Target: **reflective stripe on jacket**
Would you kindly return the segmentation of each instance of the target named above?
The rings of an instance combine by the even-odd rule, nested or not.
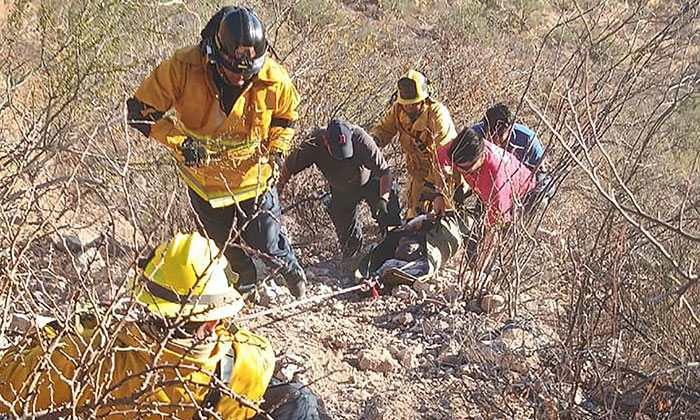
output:
[[[416,121],[412,122],[410,118],[402,109],[400,104],[395,103],[379,123],[372,128],[370,134],[378,140],[378,145],[382,147],[391,142],[398,133],[398,139],[405,156],[407,170],[411,176],[434,184],[438,169],[436,151],[437,147],[447,144],[453,140],[457,134],[452,120],[446,107],[438,102],[428,98],[425,102],[423,111]]]
[[[269,159],[269,153],[285,153],[289,150],[294,133],[293,123],[298,117],[296,110],[299,100],[298,94],[284,68],[268,56],[263,68],[241,94],[228,115],[221,109],[218,92],[211,79],[210,65],[200,53],[198,46],[190,46],[179,50],[169,59],[160,64],[143,82],[133,97],[146,107],[141,113],[146,118],[165,115],[150,126],[150,136],[176,151],[187,135],[202,141],[212,157],[210,166],[194,168],[181,165],[180,170],[186,183],[215,207],[233,204],[234,200],[242,201],[263,193],[273,172]],[[182,156],[176,152],[176,159],[182,163]]]
[[[188,349],[167,345],[163,347],[134,324],[128,324],[113,338],[86,329],[81,335],[68,333],[57,341],[46,338],[43,346],[36,341],[26,348],[10,348],[0,360],[0,412],[29,415],[48,410],[55,412],[66,408],[66,418],[75,408],[79,414],[94,410],[97,418],[118,419],[191,419],[205,397],[218,362],[233,348],[235,359],[230,389],[248,401],[255,403],[261,399],[273,373],[275,355],[266,340],[242,329],[234,335],[222,328],[217,329],[218,338],[208,356],[197,357]],[[243,407],[240,403],[223,393],[216,412],[226,419],[247,419],[255,416],[255,410]]]

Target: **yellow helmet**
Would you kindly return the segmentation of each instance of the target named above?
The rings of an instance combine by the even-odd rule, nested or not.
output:
[[[206,239],[198,233],[185,234],[177,233],[174,238],[161,244],[147,264],[141,279],[144,283],[138,300],[151,310],[167,317],[183,316],[198,322],[232,317],[240,311],[244,304],[241,296],[228,281],[225,271],[228,263],[213,240]],[[133,290],[137,290],[134,281],[132,285]]]
[[[411,68],[398,82],[398,95],[397,100],[399,104],[408,105],[418,103],[429,97],[427,78],[421,73],[412,69]]]

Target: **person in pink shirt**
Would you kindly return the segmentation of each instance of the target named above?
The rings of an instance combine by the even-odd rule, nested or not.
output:
[[[467,127],[459,133],[455,140],[438,150],[438,160],[446,171],[462,178],[479,197],[486,212],[486,232],[482,246],[482,250],[478,255],[475,266],[477,275],[486,266],[493,250],[493,245],[500,240],[500,233],[510,224],[515,203],[522,203],[529,192],[533,190],[536,183],[532,172],[512,154],[477,135],[471,128]]]

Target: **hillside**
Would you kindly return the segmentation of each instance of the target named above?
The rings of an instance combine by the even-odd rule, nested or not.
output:
[[[448,107],[457,130],[480,120],[487,106],[504,101],[517,111],[515,118],[533,128],[545,145],[545,166],[556,175],[557,195],[530,220],[519,221],[504,240],[492,276],[471,282],[462,251],[422,289],[400,288],[377,298],[353,292],[239,323],[273,342],[279,375],[311,385],[336,419],[700,419],[700,186],[699,5],[690,1],[540,1],[501,2],[489,0],[262,0],[241,3],[259,12],[274,50],[301,95],[295,146],[307,140],[309,133],[337,114],[369,130],[389,108],[397,79],[411,66],[428,74],[437,98]],[[203,26],[223,1],[126,2],[111,0],[50,1],[0,0],[0,221],[0,296],[5,304],[0,329],[0,352],[34,335],[37,316],[51,316],[68,326],[82,308],[92,308],[108,336],[118,329],[126,307],[133,303],[125,289],[139,255],[176,232],[196,229],[187,192],[166,149],[127,126],[125,102],[154,67],[180,47],[196,43]],[[282,198],[283,224],[310,279],[309,297],[332,293],[357,284],[344,265],[331,221],[314,193],[328,187],[316,168],[293,179]],[[294,301],[287,291],[274,286],[270,272],[264,281],[269,303],[244,307],[242,317]],[[395,143],[383,149],[402,190],[408,180],[400,147]],[[380,238],[365,205],[361,211],[367,244]],[[503,296],[504,304],[485,311],[484,295]]]

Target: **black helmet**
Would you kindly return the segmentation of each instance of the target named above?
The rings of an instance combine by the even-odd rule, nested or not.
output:
[[[264,28],[258,16],[251,10],[247,8],[235,7],[225,11],[219,24],[217,32],[214,37],[214,55],[213,59],[216,63],[233,72],[241,74],[250,75],[258,73],[264,64],[267,47]]]

